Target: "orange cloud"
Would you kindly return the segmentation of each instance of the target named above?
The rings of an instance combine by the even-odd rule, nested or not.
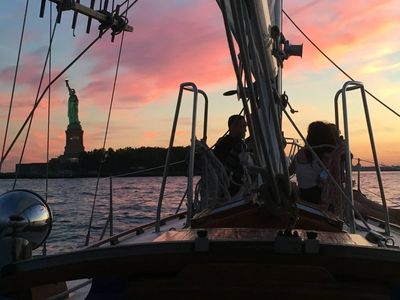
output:
[[[134,33],[125,33],[117,93],[120,97],[118,101],[133,105],[143,105],[150,102],[163,100],[162,96],[171,92],[175,92],[181,82],[192,81],[203,87],[210,84],[232,80],[233,74],[230,62],[222,20],[216,3],[196,2],[191,5],[183,5],[172,8],[162,2],[157,4],[148,2],[134,10],[130,18],[135,28]],[[96,65],[88,74],[89,78],[87,86],[80,92],[96,99],[102,98],[104,94],[109,94],[113,78],[109,75],[114,74],[119,40],[113,45],[109,45],[109,40],[104,40],[93,49],[96,54]],[[147,16],[157,15],[157,21]]]
[[[384,45],[390,46],[393,42],[393,34],[397,34],[397,29],[400,23],[398,16],[400,9],[396,2],[392,0],[383,1],[377,0],[363,1],[359,0],[353,1],[350,6],[348,1],[327,1],[310,1],[305,3],[296,1],[285,1],[285,9],[288,14],[309,37],[332,58],[337,61],[354,61],[355,56],[359,61],[360,57],[354,51],[364,51],[369,54],[373,53]],[[287,72],[292,72],[294,67],[301,64],[301,68],[311,69],[325,68],[329,66],[327,60],[317,53],[311,44],[299,33],[284,15],[284,34],[294,43],[304,43],[304,51],[303,58],[301,63],[293,59],[288,61],[286,66]]]
[[[148,139],[153,139],[160,136],[161,132],[159,131],[145,131],[144,133],[144,137]]]

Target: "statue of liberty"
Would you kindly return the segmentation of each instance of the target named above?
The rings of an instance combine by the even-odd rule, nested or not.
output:
[[[83,137],[84,130],[83,132],[78,116],[78,106],[79,102],[74,89],[70,87],[68,80],[65,80],[69,93],[68,106],[68,117],[69,123],[65,132],[66,134],[66,142],[64,154],[64,157],[68,159],[73,159],[73,161],[79,161],[79,155],[84,152]]]
[[[78,106],[79,102],[74,89],[72,89],[69,85],[68,80],[64,80],[66,81],[66,85],[69,91],[68,108],[68,115],[69,123],[68,127],[73,126],[79,126],[80,128],[80,122],[78,116]]]

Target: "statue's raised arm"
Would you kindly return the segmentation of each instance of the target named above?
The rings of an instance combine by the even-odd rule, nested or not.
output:
[[[67,79],[65,80],[66,84],[66,85],[68,89],[68,90],[70,94],[72,90],[69,84],[69,80]]]

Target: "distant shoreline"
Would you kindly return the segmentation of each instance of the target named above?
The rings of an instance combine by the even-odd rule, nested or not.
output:
[[[114,177],[152,177],[159,177],[163,176],[163,172],[153,172],[149,174],[136,174],[121,176],[117,174],[113,175],[104,175],[100,176],[101,178]],[[97,178],[97,175],[89,175],[78,174],[71,176],[49,176],[50,179],[62,179],[75,178],[73,179],[82,178]],[[15,173],[0,173],[0,179],[15,179]],[[45,179],[47,176],[19,176],[18,179]],[[400,167],[394,167],[391,169],[382,168],[380,172],[400,172]],[[168,174],[168,176],[171,177],[186,176],[186,174],[177,172],[179,173]],[[375,170],[374,168],[370,169],[366,168],[359,171],[362,172],[374,172]],[[352,172],[356,172],[358,171],[355,167]]]
[[[128,147],[115,150],[111,148],[106,150],[100,149],[95,149],[91,151],[84,151],[74,156],[68,155],[62,155],[56,158],[50,159],[48,163],[42,162],[16,164],[14,172],[0,173],[0,178],[9,179],[15,178],[16,174],[20,178],[46,178],[46,173],[51,178],[96,178],[98,175],[99,166],[102,165],[100,177],[119,177],[119,175],[127,174],[123,177],[136,177],[163,176],[164,165],[166,160],[168,149],[159,147],[143,147],[135,148]],[[170,156],[170,164],[168,172],[168,176],[187,176],[187,170],[190,147],[177,146],[172,148]],[[353,165],[353,171],[357,172],[359,168],[361,172],[375,171],[374,167],[370,165],[366,166],[361,166]],[[382,166],[380,171],[400,171],[400,166]],[[201,162],[195,162],[196,165]]]
[[[115,178],[120,177],[118,178],[135,177],[161,177],[164,175],[161,173],[157,174],[153,173],[150,174],[144,174],[122,175],[104,175],[104,174],[98,177],[102,178],[106,178],[111,177]],[[89,175],[75,174],[77,175],[69,176],[49,176],[50,179],[62,179],[75,178],[73,179],[80,178],[96,178],[99,176],[95,175]],[[0,173],[0,179],[14,179],[15,177],[15,173]],[[18,176],[18,179],[44,179],[47,177],[45,176]],[[173,177],[186,176],[186,174],[182,174],[172,173],[174,174],[169,174],[168,177]]]

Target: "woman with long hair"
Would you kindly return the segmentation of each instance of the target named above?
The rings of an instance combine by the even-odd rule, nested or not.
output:
[[[312,202],[317,204],[321,202],[321,195],[324,182],[328,177],[319,161],[315,158],[309,148],[306,146],[297,153],[290,166],[289,171],[291,174],[296,173],[301,200]],[[309,124],[308,128],[306,141],[316,154],[325,166],[329,166],[331,154],[338,144],[339,135],[335,131],[336,125],[321,121],[316,121]]]

